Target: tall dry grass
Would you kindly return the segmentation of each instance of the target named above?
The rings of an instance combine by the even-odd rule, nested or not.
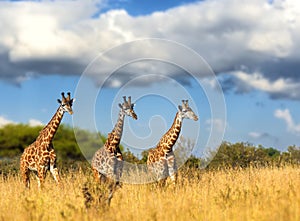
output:
[[[93,203],[90,208],[86,210],[81,189],[87,181],[91,183],[90,171],[79,171],[62,174],[63,187],[57,187],[52,178],[48,175],[43,190],[38,192],[36,180],[32,179],[32,186],[31,190],[25,190],[19,176],[0,177],[0,220],[9,220],[215,220],[257,220],[261,221],[268,220],[300,220],[300,168],[288,166],[279,168],[252,168],[235,170],[230,169],[215,171],[203,171],[197,170],[181,171],[179,175],[179,184],[175,187],[159,188],[152,184],[142,185],[132,185],[124,184],[121,189],[117,190],[112,200],[109,208]]]

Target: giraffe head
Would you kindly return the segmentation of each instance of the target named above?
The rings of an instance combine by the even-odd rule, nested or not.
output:
[[[72,115],[73,113],[72,106],[74,101],[73,97],[71,100],[70,93],[69,91],[67,94],[69,96],[65,97],[64,92],[61,93],[62,97],[62,100],[58,99],[59,104],[60,102],[60,107],[63,112],[67,112]]]
[[[189,100],[182,100],[182,106],[180,105],[177,107],[179,108],[179,112],[182,118],[193,119],[195,121],[199,120],[198,119],[198,117],[189,106],[188,101]]]
[[[134,103],[131,103],[131,96],[128,97],[128,100],[126,100],[126,96],[123,96],[124,101],[121,105],[119,102],[119,106],[125,115],[126,113],[126,115],[131,117],[136,120],[137,120],[137,116],[133,109],[134,107]]]

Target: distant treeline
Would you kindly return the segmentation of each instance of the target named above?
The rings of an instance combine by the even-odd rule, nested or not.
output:
[[[242,142],[233,144],[228,142],[223,142],[217,152],[212,151],[203,159],[199,157],[191,156],[186,157],[193,146],[191,142],[180,138],[177,145],[176,154],[187,160],[184,165],[188,167],[204,168],[204,165],[209,165],[205,168],[236,167],[260,166],[293,164],[300,164],[300,147],[294,146],[287,147],[287,151],[283,152],[271,147],[269,149],[262,146],[255,146],[249,143]],[[95,134],[85,130],[76,129],[76,140],[75,138],[74,131],[72,127],[61,124],[54,138],[53,142],[59,161],[69,160],[76,161],[81,161],[85,159],[76,141],[80,139],[80,143],[89,148],[88,156],[92,156],[95,151],[102,146],[107,137],[99,133]],[[11,124],[0,128],[0,159],[15,158],[21,155],[24,149],[35,140],[42,128],[41,126],[32,127],[24,124]],[[136,157],[133,153],[128,150],[124,150],[122,146],[121,147],[124,159],[128,162],[140,164],[146,163],[148,151],[143,151],[141,159]]]
[[[185,165],[188,167],[200,167],[203,165],[207,165],[206,169],[227,168],[245,168],[250,166],[257,167],[274,166],[295,165],[300,165],[300,147],[295,146],[295,145],[287,147],[287,151],[282,152],[272,147],[266,148],[260,145],[258,147],[246,142],[239,142],[233,144],[229,142],[223,142],[219,147],[217,152],[212,151],[209,157],[205,159],[200,159],[193,156],[189,158]]]

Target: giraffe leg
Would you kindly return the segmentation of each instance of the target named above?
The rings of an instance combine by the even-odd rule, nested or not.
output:
[[[171,175],[170,178],[173,185],[176,185],[177,183],[177,181],[178,177],[176,172],[175,174]]]
[[[110,179],[107,181],[108,185],[108,192],[107,205],[109,206],[111,202],[111,198],[112,199],[114,194],[116,190],[118,185],[117,182],[112,179]]]
[[[101,173],[96,169],[98,168],[92,167],[92,170],[94,178],[97,183],[103,184],[107,182],[106,176]]]
[[[120,179],[122,175],[123,169],[123,157],[119,147],[118,147],[116,156],[115,167],[116,183],[116,185],[120,185],[119,182],[120,184]]]
[[[96,181],[97,182],[101,183],[100,182],[101,180],[100,179],[100,175],[97,169],[93,167],[92,166],[92,170],[94,178]]]
[[[46,175],[44,166],[39,166],[41,167],[38,167],[37,173],[36,178],[37,176],[38,188],[41,189],[44,182],[45,176]]]
[[[40,177],[39,179],[38,172],[37,171],[33,171],[34,174],[36,178],[38,184],[38,188],[42,187],[41,186]]]
[[[159,181],[160,179],[161,181],[160,175],[159,162],[152,162],[148,161],[147,164],[148,171],[149,171],[152,177],[154,183],[155,181],[158,185]]]
[[[107,181],[107,180],[106,176],[100,173],[99,174],[100,180],[99,178],[100,182],[101,183],[106,183]]]
[[[54,165],[50,165],[50,171],[57,184],[60,185],[61,181],[60,183],[60,178],[58,170],[59,169],[54,166]]]
[[[28,166],[27,166],[25,161],[25,157],[24,153],[23,153],[20,159],[20,176],[21,174],[22,181],[24,184],[26,188],[30,188],[30,184],[29,173],[30,172]]]
[[[167,179],[169,174],[168,171],[168,163],[166,159],[161,159],[158,163],[157,169],[158,177],[158,186],[161,187],[165,187],[167,183]]]
[[[173,185],[176,185],[177,181],[177,166],[175,156],[173,152],[172,152],[168,154],[167,159],[168,174],[169,174],[171,181]]]
[[[123,167],[123,160],[117,159],[116,162],[116,166],[115,170],[116,168],[115,175],[116,185],[119,186],[120,186],[120,179],[122,175]]]
[[[148,163],[148,168],[153,175],[155,179],[156,183],[156,186],[160,187],[164,187],[166,184],[166,176],[167,178],[166,171],[166,162],[165,160],[161,160],[159,161]]]
[[[98,171],[95,167],[92,167],[93,175],[95,179],[95,180],[98,184],[103,185],[104,188],[107,189],[105,192],[100,194],[99,197],[99,202],[103,202],[104,198],[106,203],[109,206],[114,193],[116,189],[116,183],[114,179],[111,179],[107,177],[103,174],[99,172]],[[106,194],[108,194],[107,197],[106,199]]]
[[[60,182],[60,178],[59,174],[58,169],[56,166],[56,155],[54,151],[54,149],[53,149],[49,152],[50,162],[50,171],[54,179],[59,186]]]
[[[119,185],[120,187],[120,177],[122,173],[123,162],[123,158],[121,152],[118,152],[116,158],[114,155],[111,159],[110,157],[111,162],[107,164],[111,166],[109,168],[107,171],[107,176],[109,177],[102,176],[105,178],[105,182],[108,189],[108,194],[106,202],[108,206],[110,205],[111,201],[116,190]]]
[[[25,185],[26,188],[30,188],[30,183],[29,172],[30,172],[28,168],[22,168],[21,170],[21,174],[22,180]]]
[[[162,187],[161,188],[166,186],[166,180],[168,179],[165,178],[161,178],[163,179],[159,179],[157,182],[158,187]]]

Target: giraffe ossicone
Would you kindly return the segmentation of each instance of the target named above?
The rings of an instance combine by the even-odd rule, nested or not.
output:
[[[149,171],[154,175],[156,180],[162,184],[160,185],[165,185],[166,180],[169,176],[173,184],[176,184],[177,180],[177,168],[175,156],[173,151],[173,147],[177,140],[179,136],[182,125],[183,118],[190,119],[197,121],[198,117],[189,106],[188,100],[182,100],[182,105],[178,105],[178,112],[177,112],[171,127],[162,137],[155,148],[150,149],[148,153],[147,164]]]
[[[34,171],[38,181],[38,187],[40,188],[44,181],[47,172],[49,169],[58,185],[60,183],[60,179],[58,170],[56,166],[56,156],[52,141],[57,130],[60,124],[62,119],[65,112],[67,112],[72,115],[73,113],[72,106],[75,99],[71,99],[71,95],[69,91],[66,98],[64,93],[61,92],[62,100],[58,99],[60,105],[55,113],[51,119],[48,123],[40,132],[38,136],[35,141],[26,148],[21,156],[20,161],[20,170],[22,179],[26,187],[30,188],[30,180],[29,175],[30,171]]]

